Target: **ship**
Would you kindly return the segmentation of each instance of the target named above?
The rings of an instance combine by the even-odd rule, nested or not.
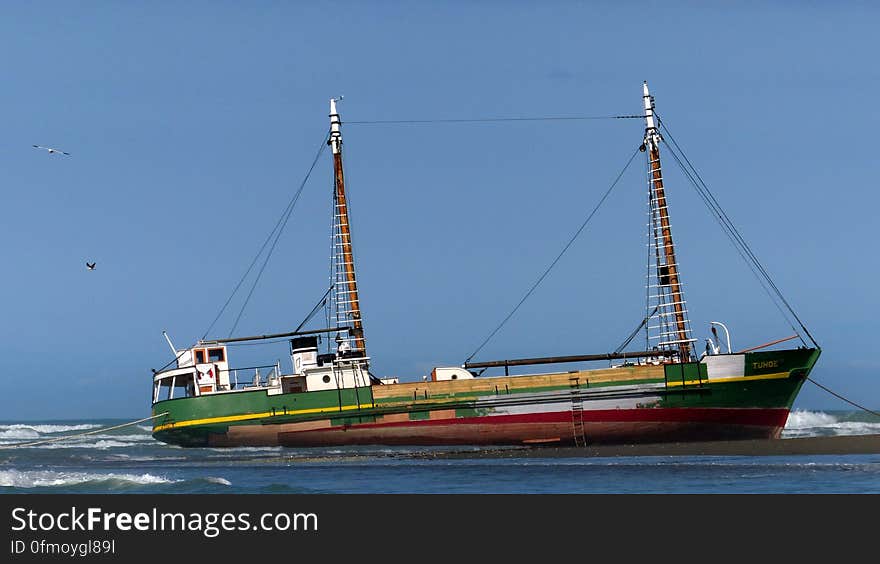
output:
[[[178,349],[163,331],[175,358],[152,376],[152,436],[160,442],[187,447],[231,447],[254,446],[311,447],[350,445],[562,445],[575,446],[779,438],[798,394],[822,352],[805,327],[794,335],[745,350],[732,350],[727,326],[713,321],[705,350],[698,353],[684,297],[660,160],[662,135],[653,97],[644,82],[642,92],[645,130],[639,148],[647,159],[649,275],[646,283],[650,306],[640,328],[647,336],[643,350],[477,361],[433,368],[429,374],[409,381],[374,376],[367,350],[352,244],[351,220],[343,168],[342,123],[335,98],[330,100],[330,126],[325,140],[333,161],[332,202],[333,210],[331,276],[324,303],[331,302],[327,327],[221,339],[200,339],[190,348]],[[260,367],[238,367],[230,357],[230,346],[263,340],[282,341],[289,350],[290,368],[285,370],[279,361]],[[802,340],[798,347],[781,349],[780,345],[798,336]],[[549,370],[557,365],[575,369]],[[716,327],[726,334],[722,341]]]

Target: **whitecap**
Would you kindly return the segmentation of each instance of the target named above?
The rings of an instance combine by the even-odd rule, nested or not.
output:
[[[799,409],[790,412],[784,429],[802,429],[829,426],[838,422],[837,418],[832,415],[822,412],[817,412]]]
[[[852,421],[848,421],[846,422],[840,422],[829,426],[832,431],[838,435],[856,435],[875,434],[880,433],[880,423],[875,423]]]
[[[146,485],[172,483],[177,482],[167,478],[150,474],[125,474],[109,473],[105,474],[82,472],[29,471],[5,470],[0,472],[0,487],[7,487],[28,488],[65,486],[95,482],[101,482],[111,480],[139,485]]]
[[[114,448],[139,446],[132,442],[125,442],[107,439],[104,439],[93,442],[81,442],[83,439],[71,440],[66,442],[58,441],[50,443],[35,445],[29,448],[59,449],[78,448],[89,449],[89,448],[102,450],[110,448]]]
[[[19,429],[6,429],[0,430],[0,439],[35,439],[40,437],[40,434],[35,430],[27,428],[21,428]]]
[[[880,433],[880,422],[852,421],[841,421],[833,415],[819,411],[793,410],[789,415],[787,423],[783,430],[783,437],[789,438],[810,437],[820,436],[863,435]]]
[[[4,425],[0,425],[0,431],[13,430],[28,430],[42,434],[49,434],[76,431],[83,431],[100,428],[100,424],[77,424],[71,425],[49,424],[8,424]]]

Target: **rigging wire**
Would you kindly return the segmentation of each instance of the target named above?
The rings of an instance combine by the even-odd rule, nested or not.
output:
[[[661,119],[660,123],[664,130],[672,141],[674,148],[664,141],[677,162],[697,190],[704,202],[713,213],[736,247],[743,251],[739,254],[745,253],[745,259],[753,264],[760,274],[759,279],[763,278],[815,347],[819,346],[782,293],[769,274],[735,226],[692,164],[690,162],[675,140],[668,128]],[[682,160],[687,163],[688,167],[684,167]],[[773,299],[777,306],[781,310],[779,304]],[[681,158],[676,154],[676,150],[680,153]],[[688,173],[688,169],[692,172],[693,176]],[[782,312],[785,318],[789,317]],[[797,329],[792,327],[797,334]]]
[[[737,240],[735,234],[731,232],[731,226],[726,223],[719,215],[707,197],[702,191],[690,171],[684,165],[679,155],[667,144],[666,146],[670,151],[670,153],[685,175],[691,182],[701,199],[713,215],[737,252],[744,261],[774,305],[786,321],[797,336],[803,342],[803,338],[788,315],[784,310],[775,297],[764,278]]]
[[[641,330],[646,324],[653,315],[659,310],[659,306],[656,306],[648,315],[644,317],[640,323],[626,339],[614,350],[614,354],[622,352],[638,334]]]
[[[325,147],[329,138],[329,131],[324,137],[313,161],[298,189],[285,208],[280,217],[255,256],[253,260],[212,322],[204,333],[202,339],[206,338],[208,334],[222,315],[256,264],[268,244],[272,241],[270,248],[244,303],[241,308],[230,332],[231,337],[247,305],[285,226],[288,221],[299,198]]]
[[[792,326],[793,330],[801,336],[778,302],[782,303],[812,343],[819,349],[819,346],[756,256],[718,202],[695,168],[686,156],[665,124],[660,120],[661,126],[673,144],[675,149],[663,140],[665,144],[684,173],[695,187],[699,195],[718,221],[740,255],[747,263],[749,267],[780,312]],[[830,389],[807,376],[809,381],[828,393],[849,404],[868,413],[880,417],[879,413],[856,403]],[[774,298],[775,294],[779,301]]]
[[[229,337],[233,334],[249,302],[278,242],[285,227],[292,214],[293,210],[301,195],[320,157],[327,145],[330,133],[328,132],[322,141],[312,163],[298,189],[288,206],[288,207],[279,228],[276,224],[277,233],[272,243],[260,268],[248,294],[230,330]]]
[[[507,322],[531,295],[546,277],[583,231],[616,186],[640,150],[636,149],[630,157],[620,172],[585,220],[555,258],[517,304],[501,322],[483,341],[472,354],[466,358],[465,363],[469,362],[494,336]]]
[[[312,317],[326,305],[328,296],[334,288],[332,284],[325,292],[318,302],[311,311],[301,323],[295,328],[293,332],[297,332],[312,319]]]
[[[508,117],[486,118],[460,119],[436,119],[390,120],[371,120],[349,121],[342,122],[346,125],[390,125],[413,124],[458,123],[480,123],[503,122],[548,121],[598,120],[613,119],[643,119],[644,115],[612,115],[608,116],[550,116],[528,117]]]
[[[317,312],[318,312],[326,305],[328,296],[333,289],[333,285],[325,291],[325,292],[311,311],[306,317],[293,331],[293,334],[297,332],[311,320]],[[273,344],[286,341],[287,337],[284,338],[265,340],[258,342],[227,343],[226,346],[256,346],[269,344]]]
[[[838,398],[856,407],[876,416],[880,417],[880,413],[877,412],[862,406],[834,392],[828,388],[820,384],[808,376],[806,379],[825,391]]]
[[[160,372],[162,372],[172,364],[176,362],[186,354],[191,349],[196,345],[194,344],[189,347],[185,349],[180,350],[175,357],[159,369],[152,369],[152,372],[154,375]]]
[[[262,346],[279,343],[287,341],[288,338],[283,338],[267,340],[261,340],[257,342],[226,343],[225,346],[228,347],[234,347],[257,346]]]

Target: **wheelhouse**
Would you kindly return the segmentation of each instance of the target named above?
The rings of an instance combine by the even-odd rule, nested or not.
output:
[[[169,400],[247,391],[263,390],[270,395],[351,388],[369,386],[372,380],[368,368],[369,358],[345,346],[346,342],[342,341],[338,351],[319,355],[318,340],[315,336],[296,337],[290,340],[290,360],[292,371],[286,374],[281,373],[281,364],[238,368],[230,367],[226,345],[209,342],[201,343],[190,349],[176,350],[176,367],[153,373],[153,403]]]

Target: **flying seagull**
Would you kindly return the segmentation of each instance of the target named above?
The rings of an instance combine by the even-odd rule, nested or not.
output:
[[[65,155],[70,156],[70,153],[65,152],[55,148],[39,146],[40,145],[31,145],[35,148],[41,149],[43,150],[47,150],[49,154],[58,153]]]
[[[93,262],[92,263],[86,262],[86,265],[89,270],[94,270],[96,266],[96,264],[97,263]]]

